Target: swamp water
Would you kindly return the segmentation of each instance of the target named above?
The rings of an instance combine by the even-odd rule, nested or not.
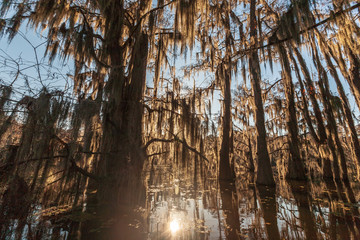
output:
[[[174,239],[178,240],[195,239],[341,239],[360,239],[360,216],[358,207],[360,184],[356,183],[315,182],[306,184],[304,183],[279,181],[277,188],[258,187],[252,184],[252,176],[247,174],[240,175],[236,183],[219,182],[215,179],[202,177],[185,170],[181,172],[162,167],[149,173],[147,177],[147,192],[144,206],[134,209],[127,209],[119,222],[122,226],[118,228],[116,239]],[[0,239],[77,239],[81,235],[82,223],[87,217],[83,209],[85,204],[81,207],[68,204],[55,205],[50,203],[44,203],[47,193],[41,193],[42,200],[30,198],[28,194],[29,188],[23,178],[17,177],[10,190],[9,186],[1,186],[0,228],[1,232]],[[95,232],[99,229],[91,229]]]

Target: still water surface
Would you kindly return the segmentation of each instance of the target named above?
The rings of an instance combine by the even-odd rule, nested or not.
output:
[[[150,211],[148,222],[148,239],[360,239],[360,223],[358,205],[358,184],[330,183],[321,182],[308,184],[296,182],[288,183],[281,181],[276,188],[256,187],[250,183],[251,176],[245,176],[234,184],[227,183],[210,180],[197,181],[197,184],[184,176],[176,177],[169,175],[156,184],[149,185],[148,204]]]
[[[118,229],[117,239],[129,239],[129,235],[136,239],[151,239],[155,240],[166,239],[182,240],[193,239],[205,240],[210,239],[305,239],[360,239],[360,222],[358,204],[360,192],[360,184],[354,182],[347,184],[339,182],[330,182],[326,183],[322,181],[307,183],[279,181],[276,188],[254,186],[252,175],[242,174],[235,183],[221,182],[195,171],[172,171],[167,168],[160,169],[149,173],[146,178],[147,186],[145,205],[135,209],[130,209],[120,218],[120,222],[123,226]],[[64,204],[60,206],[49,204],[31,204],[31,214],[23,215],[22,208],[30,208],[25,203],[29,197],[21,193],[21,180],[17,180],[19,185],[16,194],[9,197],[9,192],[2,191],[0,221],[1,239],[75,239],[81,235],[81,227],[86,215],[79,207]],[[12,209],[8,199],[18,199],[11,202],[17,207]],[[47,193],[42,193],[43,198]],[[78,209],[77,212],[70,209]]]

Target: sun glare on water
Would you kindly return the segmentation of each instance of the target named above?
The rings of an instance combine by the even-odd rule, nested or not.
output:
[[[170,223],[170,230],[172,234],[175,234],[180,228],[179,222],[176,220],[172,220]]]

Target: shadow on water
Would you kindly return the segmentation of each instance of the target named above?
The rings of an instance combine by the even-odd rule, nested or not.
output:
[[[72,205],[77,194],[65,184],[54,184],[33,192],[30,191],[31,183],[26,178],[16,175],[6,182],[1,182],[0,229],[0,239],[104,239],[104,232],[110,233],[105,239],[152,239],[156,240],[167,239],[197,239],[201,240],[220,239],[360,239],[360,223],[358,201],[360,192],[358,183],[324,181],[304,183],[279,181],[276,188],[253,185],[252,176],[240,175],[235,183],[220,181],[206,176],[203,171],[189,166],[179,169],[167,164],[153,166],[145,175],[146,191],[141,204],[120,204],[117,210],[109,218],[91,213],[101,210],[94,198],[91,183],[87,182],[87,190],[78,196],[80,204]],[[138,193],[141,189],[129,188],[123,190],[124,195]]]

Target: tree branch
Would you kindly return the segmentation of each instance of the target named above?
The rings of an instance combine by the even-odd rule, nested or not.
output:
[[[176,141],[181,143],[189,150],[193,152],[197,155],[198,155],[209,163],[210,161],[202,154],[199,151],[192,147],[187,144],[186,141],[180,139],[175,135],[173,133],[169,133],[174,136],[174,139],[164,139],[156,138],[152,139],[146,143],[144,147],[142,148],[146,151],[147,149],[152,143],[157,142],[172,142]]]
[[[31,162],[36,161],[46,160],[60,158],[66,158],[69,156],[67,155],[58,155],[56,156],[50,156],[38,158],[30,159],[25,160],[17,162],[18,163],[13,162],[5,164],[1,166],[0,165],[0,170],[5,170],[7,168],[14,166],[16,163],[16,165],[20,165]]]
[[[128,39],[126,41],[123,45],[124,48],[129,42],[130,42],[133,35],[136,31],[137,29],[141,24],[142,20],[144,20],[147,16],[153,12],[157,11],[164,8],[169,5],[177,1],[178,0],[173,0],[161,6],[154,8],[147,12],[139,18],[138,22],[134,27],[129,35]]]
[[[54,137],[62,144],[63,144],[66,149],[68,153],[67,157],[68,156],[73,168],[77,171],[85,176],[86,176],[95,180],[95,181],[99,181],[99,177],[94,174],[93,174],[78,166],[75,161],[73,157],[71,156],[70,155],[70,148],[68,144],[63,140],[61,138],[54,134]]]
[[[299,31],[298,35],[301,35],[322,25],[333,20],[338,17],[345,13],[349,12],[360,7],[360,3],[358,3],[346,9],[337,11],[337,12],[333,14],[329,17],[319,22],[300,31]],[[283,39],[280,39],[276,41],[271,41],[271,37],[267,39],[268,43],[264,45],[256,47],[253,47],[242,50],[237,51],[233,57],[231,58],[240,58],[248,54],[249,52],[266,48],[270,46],[276,45],[290,40],[293,39],[293,36],[290,36]]]

